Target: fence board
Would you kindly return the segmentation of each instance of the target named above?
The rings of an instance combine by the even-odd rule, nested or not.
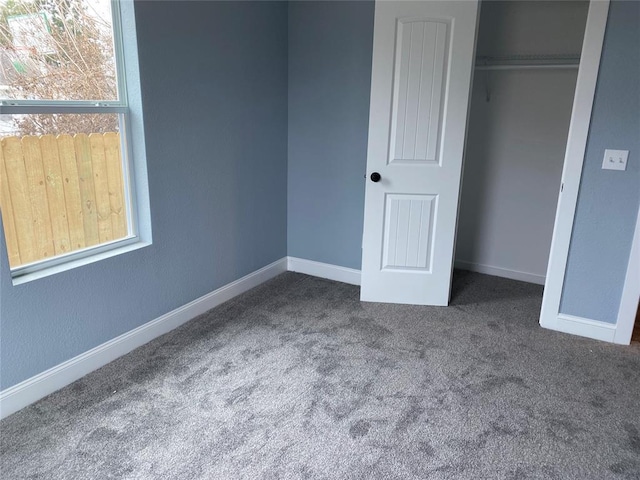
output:
[[[38,259],[46,258],[54,255],[53,237],[51,225],[43,165],[40,147],[39,138],[35,136],[26,136],[22,138],[22,146],[25,168],[29,184],[30,200],[32,213],[33,227],[33,233],[37,250]]]
[[[108,177],[110,205],[112,228],[114,239],[119,239],[127,236],[127,223],[126,212],[124,206],[124,194],[122,165],[120,135],[117,133],[104,133],[104,139],[105,153]]]
[[[127,221],[124,194],[124,186],[119,133],[78,135],[6,137],[0,139],[0,210],[2,214],[8,253],[11,268],[80,249],[125,237],[127,233]]]
[[[8,254],[9,264],[11,268],[22,263],[20,257],[17,231],[16,231],[13,206],[9,189],[9,185],[3,152],[4,146],[3,141],[0,147],[0,208],[2,215]]]
[[[78,171],[76,162],[75,147],[73,137],[65,134],[57,137],[57,142],[64,188],[66,211],[69,231],[69,235],[71,250],[76,250],[86,247],[84,232],[83,215],[81,200]]]
[[[95,210],[97,215],[98,229],[100,243],[107,242],[113,240],[112,226],[110,215],[110,211],[109,190],[104,141],[102,134],[97,133],[89,134],[89,138],[96,202]]]
[[[85,134],[78,134],[74,136],[74,142],[76,154],[76,160],[78,171],[85,238],[86,247],[99,244],[99,237],[96,207],[96,201],[91,158],[91,150],[88,136]]]
[[[14,210],[14,217],[19,246],[20,255],[22,263],[29,263],[38,259],[37,250],[33,233],[33,222],[29,191],[29,185],[25,168],[21,142],[19,138],[6,138],[3,141],[7,179],[10,186],[10,193]]]
[[[55,254],[58,255],[70,252],[70,241],[63,181],[58,149],[57,141],[55,137],[51,135],[47,135],[40,138],[40,145],[45,178],[46,190],[48,201]]]

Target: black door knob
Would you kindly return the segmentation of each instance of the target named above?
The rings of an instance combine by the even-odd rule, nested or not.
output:
[[[375,182],[379,182],[381,179],[381,175],[377,172],[373,172],[370,177],[371,181]]]

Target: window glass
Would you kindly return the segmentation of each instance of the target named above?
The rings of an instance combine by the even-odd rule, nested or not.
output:
[[[113,101],[118,99],[113,37],[113,25],[110,0],[0,0],[0,82],[2,89],[0,97],[10,99],[43,100],[74,100]]]
[[[122,156],[122,143],[119,131],[119,114],[68,115],[64,114],[38,114],[34,115],[15,115],[14,122],[1,122],[19,126],[20,130],[3,134],[1,141],[2,213],[10,267],[15,268],[126,238],[129,233]]]
[[[0,92],[3,99],[0,106],[0,207],[11,271],[14,278],[72,260],[87,257],[137,241],[132,200],[134,194],[130,176],[130,158],[127,138],[129,111],[124,87],[119,90],[123,98],[118,98],[118,85],[125,85],[124,73],[118,69],[118,55],[123,51],[118,21],[113,21],[119,18],[119,3],[106,0],[0,0]]]

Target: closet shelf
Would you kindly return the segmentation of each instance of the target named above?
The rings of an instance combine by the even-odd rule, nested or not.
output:
[[[580,54],[538,54],[530,55],[488,56],[480,56],[476,57],[475,69],[480,70],[500,70],[523,69],[550,69],[548,68],[561,69],[578,68],[580,61]]]

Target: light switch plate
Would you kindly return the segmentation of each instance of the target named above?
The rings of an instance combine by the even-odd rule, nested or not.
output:
[[[606,149],[605,152],[602,167],[602,169],[617,170],[626,170],[628,155],[629,151],[625,150],[614,150]]]

